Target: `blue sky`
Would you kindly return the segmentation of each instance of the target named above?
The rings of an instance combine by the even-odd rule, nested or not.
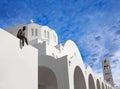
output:
[[[86,65],[90,65],[93,69],[93,70],[101,75],[102,75],[101,62],[104,58],[109,58],[111,61],[113,75],[115,82],[118,86],[120,85],[119,80],[120,82],[120,77],[116,78],[115,76],[119,76],[120,72],[116,70],[120,69],[119,63],[120,63],[120,10],[120,0],[1,0],[0,3],[0,27],[4,29],[7,29],[8,27],[24,23],[29,23],[29,19],[33,19],[35,23],[37,23],[41,25],[46,25],[55,30],[57,33],[59,37],[59,43],[64,43],[65,41],[70,39],[74,41],[77,45],[80,51],[84,61]]]

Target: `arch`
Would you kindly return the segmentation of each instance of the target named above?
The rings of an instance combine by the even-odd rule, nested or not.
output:
[[[95,86],[93,77],[90,73],[88,80],[89,79],[88,83],[89,85],[89,89],[95,89]]]
[[[102,89],[105,89],[104,86],[103,82],[102,85]]]
[[[77,66],[75,69],[74,74],[74,89],[86,89],[86,87],[85,78],[81,69],[79,69],[81,68]]]
[[[84,69],[85,66],[84,65],[80,52],[77,46],[73,41],[69,40],[63,45],[64,47],[64,51],[68,56],[68,57],[72,58],[70,57],[78,57],[75,59],[79,60],[79,62],[81,66],[80,65],[81,69]]]
[[[100,83],[98,79],[97,80],[97,89],[102,89],[100,87]]]
[[[56,76],[55,76],[54,72],[50,69],[46,67],[40,66],[38,68],[38,89],[58,89]]]

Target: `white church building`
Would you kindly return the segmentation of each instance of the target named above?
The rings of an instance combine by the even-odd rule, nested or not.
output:
[[[89,66],[87,68],[83,62],[82,58],[77,46],[76,45],[73,41],[69,40],[63,44],[58,44],[58,37],[55,31],[50,28],[46,26],[42,26],[35,23],[32,23],[28,24],[23,24],[9,28],[7,31],[0,29],[0,89],[115,89],[111,83],[98,76],[92,70]],[[20,45],[20,40],[16,37],[18,30],[23,28],[23,26],[26,26],[26,36],[28,40],[29,44],[28,47],[26,44],[25,46],[21,48]]]

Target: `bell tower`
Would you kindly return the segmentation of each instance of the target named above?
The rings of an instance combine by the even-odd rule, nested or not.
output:
[[[103,69],[103,73],[104,79],[112,85],[114,86],[112,74],[111,69],[110,61],[106,59],[104,61],[103,59],[102,65]]]

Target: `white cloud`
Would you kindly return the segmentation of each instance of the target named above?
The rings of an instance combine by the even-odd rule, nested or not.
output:
[[[115,84],[119,87],[120,85],[119,80],[120,82],[120,76],[119,78],[120,73],[119,68],[120,70],[120,32],[119,27],[120,29],[120,23],[117,22],[114,26],[110,27],[100,27],[96,28],[99,30],[95,30],[91,32],[85,32],[88,34],[86,34],[80,38],[79,42],[78,42],[80,49],[81,47],[81,51],[83,55],[84,56],[85,56],[84,62],[85,61],[87,65],[91,65],[93,69],[93,71],[94,71],[100,75],[101,77],[102,75],[102,65],[101,63],[104,58],[110,59],[112,68],[112,72]]]
[[[112,70],[114,81],[116,86],[120,86],[120,81],[119,83],[120,80],[120,76],[119,78],[120,74],[120,70],[119,72],[120,68],[120,51],[116,51],[118,52],[115,52],[113,57],[110,59],[112,59],[111,62]]]

